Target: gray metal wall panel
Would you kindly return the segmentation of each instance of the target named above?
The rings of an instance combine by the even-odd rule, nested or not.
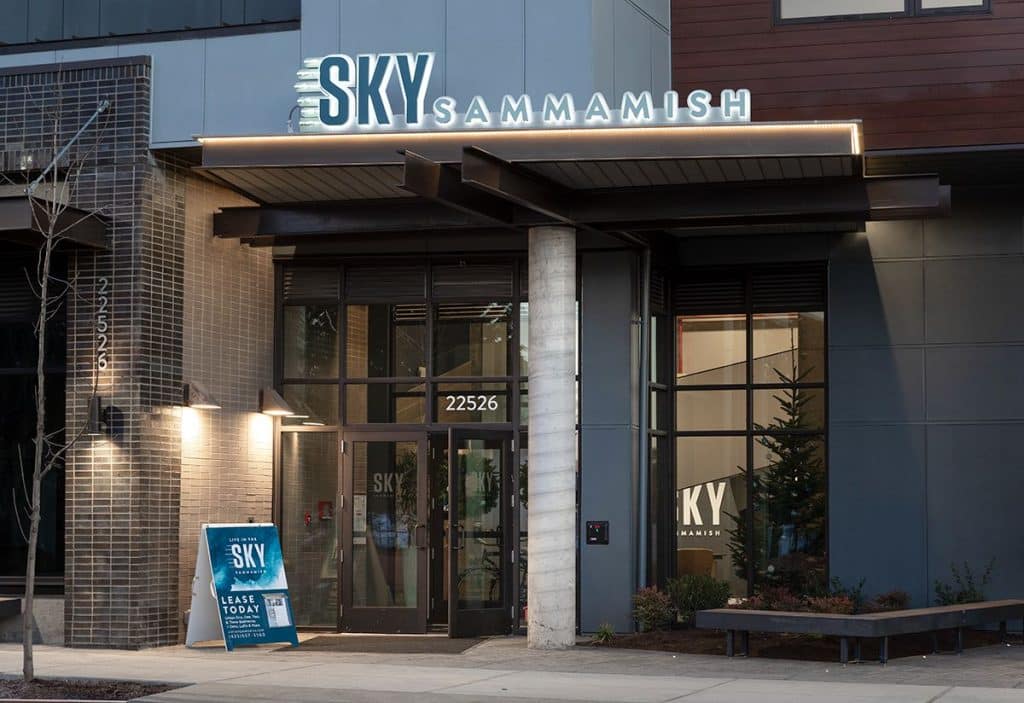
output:
[[[525,75],[526,93],[540,97],[546,94],[570,92],[576,95],[588,95],[595,90],[594,75],[594,48],[591,42],[591,0],[560,0],[554,3],[549,0],[525,0]]]
[[[997,557],[994,582],[986,594],[990,597],[1017,597],[1024,572],[1024,551],[1015,528],[1022,485],[1022,435],[1024,431],[1023,318],[1019,302],[1024,296],[1021,220],[1024,210],[1011,190],[954,190],[952,219],[870,225],[867,235],[849,235],[838,240],[832,260],[830,291],[830,381],[831,385],[830,500],[831,563],[834,574],[851,583],[867,576],[870,591],[897,586],[932,600],[933,579],[950,580],[949,562],[968,560],[979,571],[991,556]],[[924,514],[926,550],[917,549],[920,514]],[[905,562],[888,558],[891,544],[901,545]],[[924,320],[925,338],[919,339],[920,319]],[[924,296],[914,293],[920,289],[922,265]]]
[[[920,220],[900,220],[896,221],[866,222],[866,232],[852,236],[866,239],[870,257],[876,259],[899,258],[921,258],[924,254],[924,236],[925,222]]]
[[[894,426],[834,426],[830,435],[829,551],[831,575],[839,578],[845,584],[854,585],[866,577],[865,589],[872,594],[900,588],[909,592],[914,606],[926,605],[930,590],[927,569],[926,511],[923,497],[926,491],[925,464],[925,427],[905,424]]]
[[[1024,297],[1024,256],[1014,256],[937,260],[928,261],[925,265],[926,321],[928,343],[983,343],[1024,341],[1024,306],[1020,305]],[[965,228],[964,236],[972,236],[973,230]]]
[[[1005,420],[1024,421],[1024,346],[992,346],[954,347],[941,346],[927,349],[927,415],[930,420],[950,421]]]
[[[830,353],[829,372],[830,422],[908,422],[924,420],[924,353],[920,348],[833,348]],[[843,323],[830,321],[830,328]]]
[[[428,104],[451,89],[446,86],[446,0],[388,0],[386,10],[378,0],[338,0],[340,7],[340,50],[348,54],[390,52],[436,52],[435,65],[427,93]],[[393,100],[399,96],[394,90],[388,94]]]
[[[903,261],[873,262],[869,259],[852,261],[833,259],[830,274],[832,282],[830,309],[833,321],[831,343],[838,346],[920,344],[924,341],[923,264],[919,261]]]
[[[205,116],[204,133],[210,135],[235,134],[272,134],[285,132],[288,115],[295,102],[295,73],[301,62],[298,31],[257,34],[210,39],[206,40],[205,98]],[[198,76],[181,74],[182,83],[197,80]]]
[[[652,65],[650,48],[651,40],[650,21],[631,3],[620,0],[614,4],[613,16],[614,26],[614,98],[617,102],[625,91],[631,91],[636,94],[645,90],[651,90]]]
[[[499,3],[476,0],[448,0],[446,19],[446,53],[444,70],[447,78],[448,94],[459,100],[461,112],[473,96],[481,95],[491,111],[497,111],[503,94],[522,94],[525,89],[525,9],[523,0],[505,0]],[[558,63],[553,63],[549,68],[558,73]]]
[[[1018,202],[1019,194],[1012,189],[989,191],[981,190],[957,189],[951,218],[924,221],[925,254],[932,257],[1013,254],[1024,253],[1024,222]]]
[[[307,20],[301,23],[301,52],[303,57],[317,57],[340,52],[341,30],[340,20],[341,8],[338,0],[302,0],[302,17]]]
[[[585,632],[592,632],[603,622],[611,622],[619,632],[632,630],[631,597],[635,587],[636,531],[635,497],[636,485],[636,435],[630,379],[637,374],[633,329],[633,254],[619,251],[584,254],[580,257],[581,275],[580,372],[581,376],[580,553],[580,627]],[[606,546],[586,546],[584,534],[586,520],[609,520],[610,544]]]
[[[988,598],[1019,597],[1024,576],[1024,543],[1021,539],[1020,520],[1020,498],[1024,493],[1024,446],[1020,423],[1012,425],[975,425],[933,426],[928,428],[928,502],[929,584],[935,580],[950,581],[950,563],[968,561],[976,572],[980,572],[991,558],[995,558],[993,582],[986,592]]]
[[[183,134],[191,135],[204,133],[204,117],[205,83],[201,78],[204,74],[206,43],[202,40],[177,42],[157,42],[149,44],[136,44],[121,46],[120,56],[148,55],[152,57],[153,103],[151,141],[155,143],[180,141]],[[191,80],[181,80],[183,75],[197,77]]]

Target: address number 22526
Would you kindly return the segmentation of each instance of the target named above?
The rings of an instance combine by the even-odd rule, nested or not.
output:
[[[446,395],[445,400],[447,404],[445,408],[446,412],[468,412],[488,410],[494,411],[499,408],[498,398],[494,395],[461,395]]]

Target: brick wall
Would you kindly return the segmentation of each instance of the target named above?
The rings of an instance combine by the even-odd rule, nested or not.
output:
[[[179,614],[189,607],[200,525],[205,522],[270,521],[272,516],[273,419],[257,413],[259,387],[272,384],[273,356],[273,270],[270,248],[248,248],[233,240],[222,240],[212,237],[212,214],[220,207],[252,204],[232,192],[186,172],[181,166],[167,162],[167,172],[185,195],[185,239],[183,347],[183,375],[185,382],[199,382],[222,407],[218,410],[182,409],[180,541],[179,548]]]
[[[68,266],[76,291],[68,297],[67,428],[72,435],[85,424],[89,398],[97,393],[112,410],[113,430],[107,436],[83,437],[66,456],[65,643],[71,646],[143,647],[177,643],[192,570],[199,521],[269,519],[272,469],[272,424],[256,412],[257,389],[271,378],[272,272],[270,253],[211,238],[211,215],[217,204],[239,204],[240,198],[191,174],[185,164],[150,153],[151,66],[147,57],[0,70],[0,167],[10,173],[31,160],[36,167],[49,160],[54,141],[51,114],[60,116],[56,143],[65,144],[105,97],[112,106],[70,153],[83,162],[71,203],[85,210],[100,210],[110,221],[106,251],[73,253]],[[225,408],[219,412],[181,409],[182,381],[195,380],[206,385]],[[104,280],[108,286],[108,365],[100,371],[97,361],[97,293]]]

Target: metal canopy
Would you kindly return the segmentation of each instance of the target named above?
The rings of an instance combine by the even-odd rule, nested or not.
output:
[[[256,138],[204,138],[201,171],[258,201],[262,208],[227,208],[215,216],[215,234],[263,244],[322,236],[457,229],[516,228],[565,223],[587,230],[613,232],[668,231],[678,235],[691,228],[818,222],[823,224],[938,215],[948,211],[948,193],[935,176],[865,178],[858,122],[457,133],[302,135]]]
[[[0,240],[27,246],[39,246],[43,241],[45,234],[39,226],[45,219],[39,204],[27,196],[0,197]],[[105,249],[107,223],[100,217],[69,206],[59,217],[55,231],[60,233],[60,246],[96,249]],[[37,211],[34,217],[33,208]]]

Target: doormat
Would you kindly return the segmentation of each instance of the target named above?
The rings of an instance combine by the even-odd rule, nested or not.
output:
[[[484,640],[480,638],[450,638],[440,635],[427,636],[409,635],[388,636],[384,635],[369,636],[361,635],[340,634],[318,636],[302,642],[298,648],[288,646],[279,648],[275,651],[318,652],[372,653],[417,654],[460,654]]]

